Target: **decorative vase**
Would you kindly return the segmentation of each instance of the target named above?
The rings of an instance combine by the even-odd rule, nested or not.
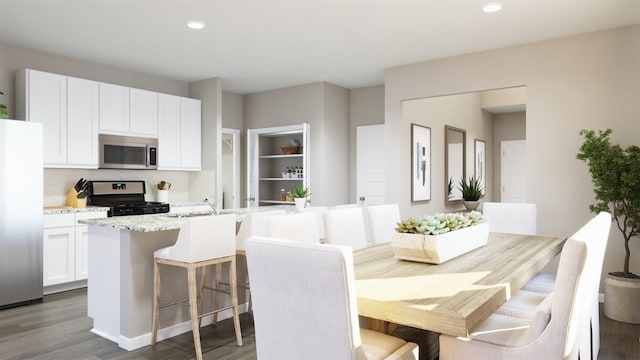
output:
[[[169,190],[157,190],[157,202],[166,203],[170,202],[169,201]]]
[[[295,206],[298,211],[302,211],[305,208],[306,198],[294,198]]]
[[[636,324],[640,324],[640,313],[637,306],[640,301],[640,279],[626,278],[607,274],[604,283],[604,312],[605,316],[611,319],[622,322]]]
[[[462,203],[464,203],[464,207],[469,211],[475,210],[477,209],[479,205],[479,201],[466,201],[466,200]]]

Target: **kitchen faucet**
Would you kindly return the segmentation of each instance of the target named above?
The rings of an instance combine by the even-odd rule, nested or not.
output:
[[[214,195],[213,200],[210,200],[207,198],[204,199],[204,202],[209,205],[212,209],[214,214],[216,215],[219,214],[217,207],[217,201]]]

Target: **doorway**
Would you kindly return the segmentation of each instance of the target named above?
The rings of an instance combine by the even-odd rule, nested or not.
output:
[[[526,202],[526,140],[515,140],[511,141],[503,141],[500,143],[501,181],[501,189],[500,202],[506,202],[521,203]]]
[[[221,169],[222,189],[223,193],[222,200],[222,209],[234,209],[240,207],[240,130],[234,129],[222,128],[222,165]]]
[[[357,131],[357,186],[356,192],[358,202],[364,205],[379,205],[385,203],[385,124],[380,125],[358,126]]]

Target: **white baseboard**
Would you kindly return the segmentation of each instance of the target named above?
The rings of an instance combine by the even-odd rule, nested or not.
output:
[[[151,328],[149,332],[132,338],[121,336],[117,339],[114,339],[98,332],[93,329],[91,331],[97,334],[117,343],[122,348],[128,351],[130,351],[147,346],[151,344]],[[157,341],[160,341],[189,332],[192,330],[191,320],[176,324],[165,328],[159,329],[158,328]],[[233,314],[232,309],[228,309],[218,313],[218,321],[232,318]],[[213,315],[209,315],[202,318],[201,327],[209,325],[213,323]],[[241,314],[246,312],[248,307],[246,303],[244,304],[239,304],[239,313]]]
[[[43,287],[43,295],[47,295],[55,293],[61,292],[87,287],[87,279],[81,280],[65,283],[47,286]]]

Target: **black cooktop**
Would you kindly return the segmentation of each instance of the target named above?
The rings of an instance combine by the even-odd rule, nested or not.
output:
[[[144,181],[91,181],[89,186],[90,194],[88,204],[95,206],[100,206],[109,207],[108,216],[141,215],[147,214],[168,213],[170,209],[169,203],[151,202],[144,201],[145,193]]]

